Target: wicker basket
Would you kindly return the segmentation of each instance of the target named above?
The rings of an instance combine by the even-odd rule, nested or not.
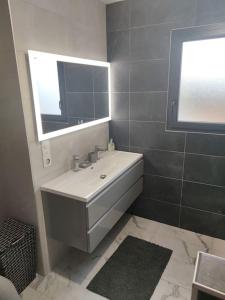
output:
[[[5,277],[12,281],[18,292],[21,293],[31,282],[35,278],[36,274],[36,232],[34,226],[25,224],[14,219],[8,219],[0,224],[0,275]]]

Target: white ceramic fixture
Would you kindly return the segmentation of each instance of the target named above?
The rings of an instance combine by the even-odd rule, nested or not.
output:
[[[47,183],[42,186],[41,189],[43,191],[52,193],[82,201],[86,202],[90,201],[93,197],[99,193],[114,181],[118,177],[131,167],[134,164],[142,158],[142,154],[118,151],[104,153],[101,159],[86,169],[81,169],[78,173],[71,170],[66,173]]]

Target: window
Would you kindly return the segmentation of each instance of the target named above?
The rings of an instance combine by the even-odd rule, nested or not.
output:
[[[167,125],[169,129],[178,129],[196,131],[225,131],[225,27],[217,26],[204,26],[195,28],[175,30],[172,32],[169,87],[168,104],[168,123]]]

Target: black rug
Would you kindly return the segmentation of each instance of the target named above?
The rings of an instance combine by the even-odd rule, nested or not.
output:
[[[220,299],[214,296],[208,295],[203,292],[199,292],[198,297],[199,300],[220,300]]]
[[[87,287],[89,290],[112,300],[149,300],[153,293],[170,258],[173,251],[130,236],[128,236],[122,243],[117,250],[102,268],[96,275]]]

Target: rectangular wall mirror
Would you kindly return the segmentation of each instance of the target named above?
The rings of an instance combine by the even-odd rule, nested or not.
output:
[[[170,128],[180,128],[188,130],[201,131],[225,131],[225,39],[225,28],[218,26],[204,26],[202,27],[177,30],[172,33],[171,61],[170,68],[169,102],[168,109],[168,124]]]
[[[37,127],[38,137],[39,141],[51,138],[85,128],[109,121],[111,117],[110,72],[110,63],[104,62],[70,57],[28,50],[34,103]]]

